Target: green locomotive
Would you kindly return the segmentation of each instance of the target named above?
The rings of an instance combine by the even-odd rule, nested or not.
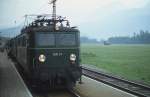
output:
[[[82,73],[81,67],[80,64],[80,34],[79,30],[75,27],[70,27],[69,22],[69,21],[64,18],[53,13],[52,17],[49,18],[47,14],[45,15],[37,15],[37,19],[32,22],[25,27],[21,30],[21,34],[10,40],[7,45],[8,45],[8,52],[15,57],[20,64],[30,81],[35,82],[41,82],[48,83],[51,85],[55,85],[56,87],[60,85],[63,85],[67,87],[72,87],[75,85],[76,81],[80,80]],[[51,2],[55,5],[55,1]],[[55,11],[55,6],[54,7],[53,5],[53,7]],[[63,24],[66,23],[66,25]]]

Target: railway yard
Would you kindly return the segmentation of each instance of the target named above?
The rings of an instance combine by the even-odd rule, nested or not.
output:
[[[75,89],[68,89],[50,90],[41,90],[43,89],[33,90],[29,89],[31,85],[27,85],[26,82],[24,82],[21,76],[18,72],[13,62],[7,57],[6,53],[0,53],[1,58],[0,59],[0,97],[148,97],[150,96],[149,92],[150,90],[149,88],[145,86],[140,86],[143,87],[141,89],[137,88],[137,84],[134,83],[134,88],[130,83],[130,88],[124,87],[120,88],[120,86],[121,82],[116,83],[116,85],[115,85],[111,83],[111,85],[108,81],[104,82],[104,78],[102,78],[102,76],[93,73],[89,70],[87,69],[90,69],[86,67],[82,67],[83,71],[82,82],[81,84],[77,83],[77,85],[73,88]],[[144,89],[143,88],[146,88],[147,90],[140,91],[140,93],[138,90]],[[111,77],[109,75],[109,82]],[[114,82],[113,79],[111,82]],[[142,96],[141,92],[143,93],[143,95]],[[124,85],[121,86],[125,86],[125,83]],[[95,72],[97,72],[96,69]],[[106,77],[105,80],[107,79]],[[134,91],[137,90],[136,92]],[[92,76],[93,75],[95,76]]]
[[[2,0],[2,18],[0,26],[0,97],[150,97],[150,34],[149,29],[147,29],[148,14],[146,14],[149,2],[143,3],[137,0],[124,2],[125,1],[107,1],[103,3],[100,1],[76,1],[78,5],[70,5],[76,3],[72,1],[68,3],[69,5],[64,5],[68,2],[64,3],[60,0],[32,1],[28,0],[19,2],[15,0],[12,2],[7,3]],[[57,1],[61,1],[60,5],[58,9],[60,10],[62,5],[62,12],[60,11],[59,14],[67,14],[67,17],[58,15],[56,10]],[[70,9],[71,14],[69,18],[73,19],[73,26],[68,18]],[[48,13],[49,6],[52,7],[52,14]],[[44,5],[40,7],[42,1]],[[34,11],[36,7],[39,11]],[[139,7],[138,3],[143,5]],[[19,5],[14,7],[15,3]],[[113,17],[114,22],[110,19]],[[14,24],[11,23],[13,18]],[[86,6],[91,9],[89,11]],[[94,6],[94,9],[89,7]],[[12,9],[10,11],[5,9]],[[44,6],[49,5],[47,8]],[[38,14],[42,12],[44,14]],[[20,16],[24,14],[24,17]],[[74,25],[78,22],[78,25]]]

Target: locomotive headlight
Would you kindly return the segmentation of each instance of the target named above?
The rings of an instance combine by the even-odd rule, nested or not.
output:
[[[41,62],[45,62],[46,58],[45,55],[41,54],[39,57],[39,61]]]
[[[76,59],[76,55],[75,54],[71,54],[70,57],[70,58],[71,61],[75,61]]]

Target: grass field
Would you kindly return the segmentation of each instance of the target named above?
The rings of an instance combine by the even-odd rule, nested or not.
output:
[[[108,72],[110,72],[126,78],[129,79],[138,81],[142,81],[150,84],[150,45],[112,45],[108,46],[92,44],[85,44],[81,45],[81,55],[82,63],[85,64],[90,64],[95,66]]]

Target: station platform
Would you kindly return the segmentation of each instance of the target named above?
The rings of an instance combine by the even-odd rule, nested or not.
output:
[[[9,59],[8,58],[5,52],[3,53],[0,52],[0,97],[32,97],[32,96],[28,89],[24,83],[20,75],[17,71],[12,61]]]
[[[81,97],[138,97],[136,96],[135,96],[126,92],[120,90],[105,84],[92,79],[84,76],[82,76],[82,82],[84,83],[80,84],[78,83],[75,88],[75,89],[80,96],[81,94]]]

